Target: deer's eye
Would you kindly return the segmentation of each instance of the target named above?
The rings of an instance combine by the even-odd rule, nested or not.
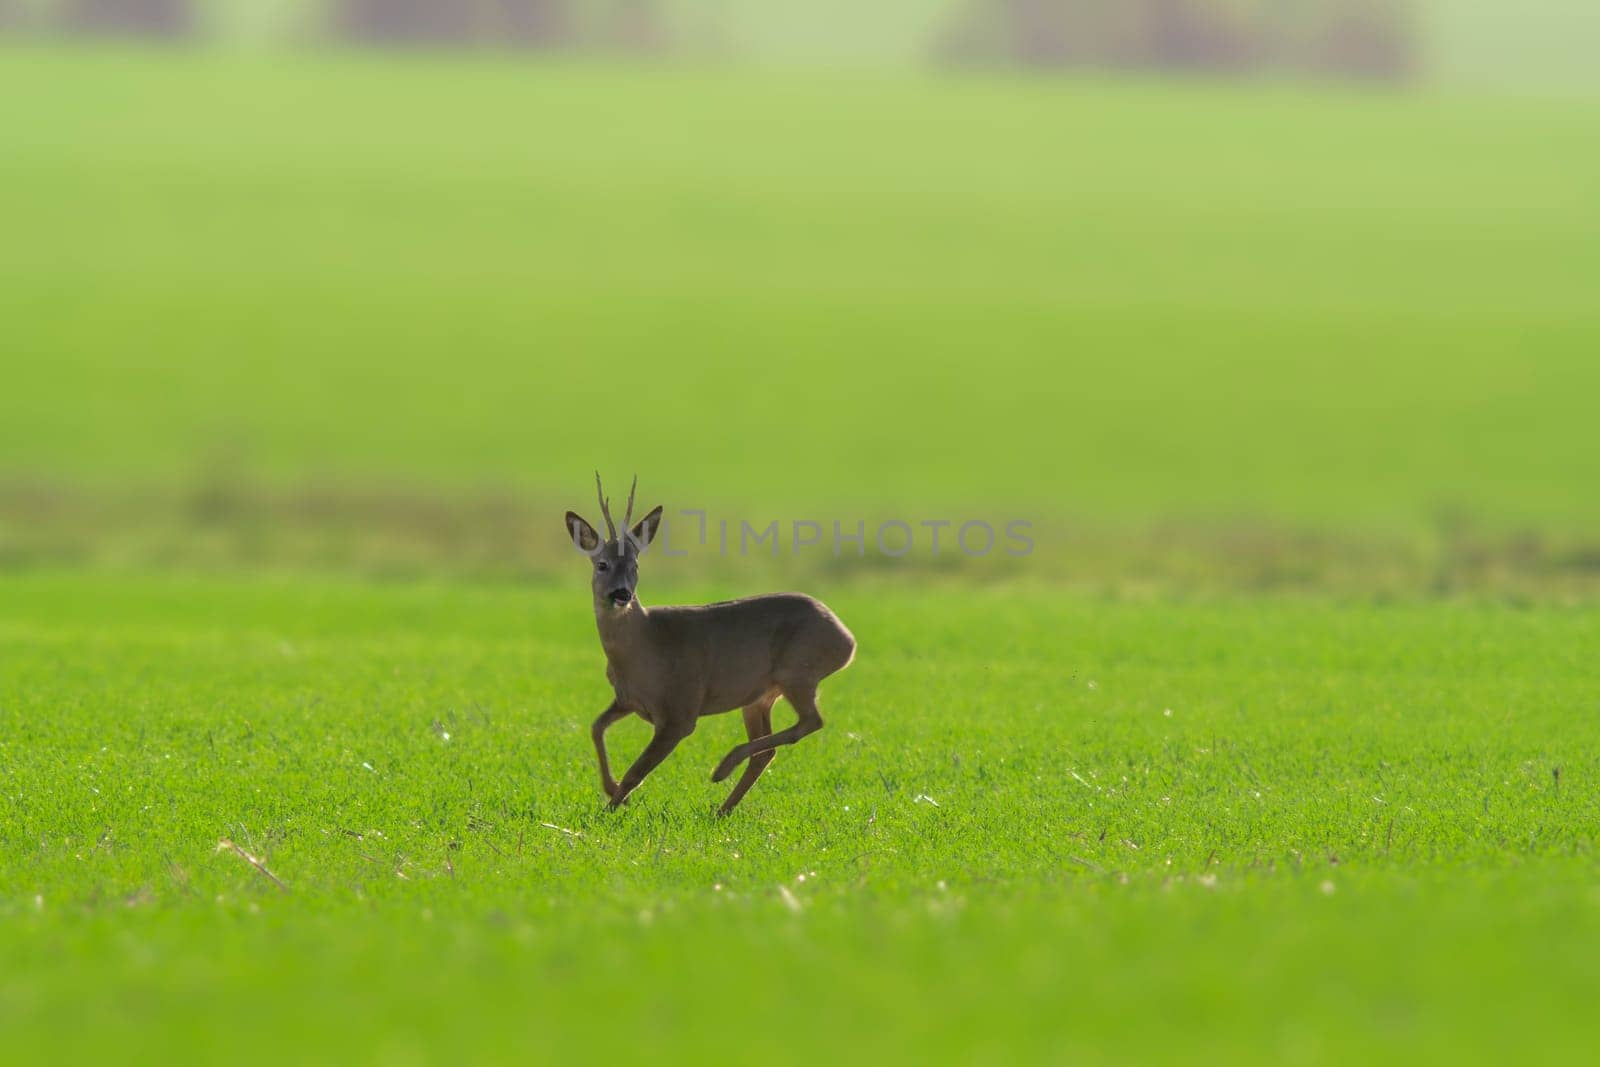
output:
[[[609,565],[606,561],[602,560],[596,562],[596,570],[603,573],[609,570]]]

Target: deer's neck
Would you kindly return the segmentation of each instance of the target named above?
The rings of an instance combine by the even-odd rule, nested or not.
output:
[[[636,598],[626,608],[618,610],[600,602],[595,603],[595,616],[601,644],[609,662],[622,665],[637,658],[646,646],[648,631],[648,611]]]

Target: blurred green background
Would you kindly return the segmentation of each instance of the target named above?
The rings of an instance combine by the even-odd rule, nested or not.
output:
[[[0,345],[0,553],[10,560],[357,564],[383,548],[415,569],[508,558],[537,571],[561,543],[552,515],[590,501],[591,470],[640,475],[648,501],[765,521],[1027,517],[1044,529],[1039,566],[1072,555],[1135,571],[1185,551],[1236,559],[1241,528],[1258,551],[1413,557],[1430,577],[1453,545],[1560,582],[1589,580],[1600,513],[1600,452],[1591,423],[1600,351],[1600,103],[1556,58],[1582,38],[1577,6],[1320,4],[1151,4],[1149,27],[1182,15],[1178,31],[1132,38],[1097,4],[903,3],[862,15],[839,5],[784,17],[752,3],[691,12],[669,5],[479,4],[427,22],[429,5],[16,3],[0,62]],[[1364,24],[1390,65],[1337,67],[1271,35],[1287,11],[1304,26]],[[1050,19],[1086,30],[1080,51],[1005,50]],[[558,12],[560,33],[506,38],[507,13]],[[951,26],[988,25],[990,46],[954,49]]]

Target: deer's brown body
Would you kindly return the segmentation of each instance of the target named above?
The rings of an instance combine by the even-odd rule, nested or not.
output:
[[[849,664],[856,650],[853,635],[823,603],[801,594],[772,594],[707,605],[646,608],[635,595],[638,556],[654,537],[662,515],[659,506],[630,531],[632,492],[622,537],[617,537],[602,493],[601,508],[612,534],[604,543],[584,519],[568,511],[566,524],[574,542],[594,560],[593,596],[596,621],[615,700],[595,721],[592,732],[603,787],[614,809],[692,731],[700,717],[742,708],[749,740],[730,751],[712,774],[719,782],[744,760],[750,762],[720,811],[730,812],[774,758],[775,748],[790,744],[823,727],[816,701],[819,682]],[[654,737],[619,782],[612,777],[604,740],[609,725],[636,713],[654,726]],[[797,723],[774,734],[771,728],[771,708],[780,694],[795,708]]]

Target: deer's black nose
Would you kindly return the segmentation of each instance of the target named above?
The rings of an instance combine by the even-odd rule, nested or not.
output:
[[[611,591],[608,595],[613,604],[619,606],[627,604],[632,599],[633,595],[632,591],[626,588],[619,588]]]

